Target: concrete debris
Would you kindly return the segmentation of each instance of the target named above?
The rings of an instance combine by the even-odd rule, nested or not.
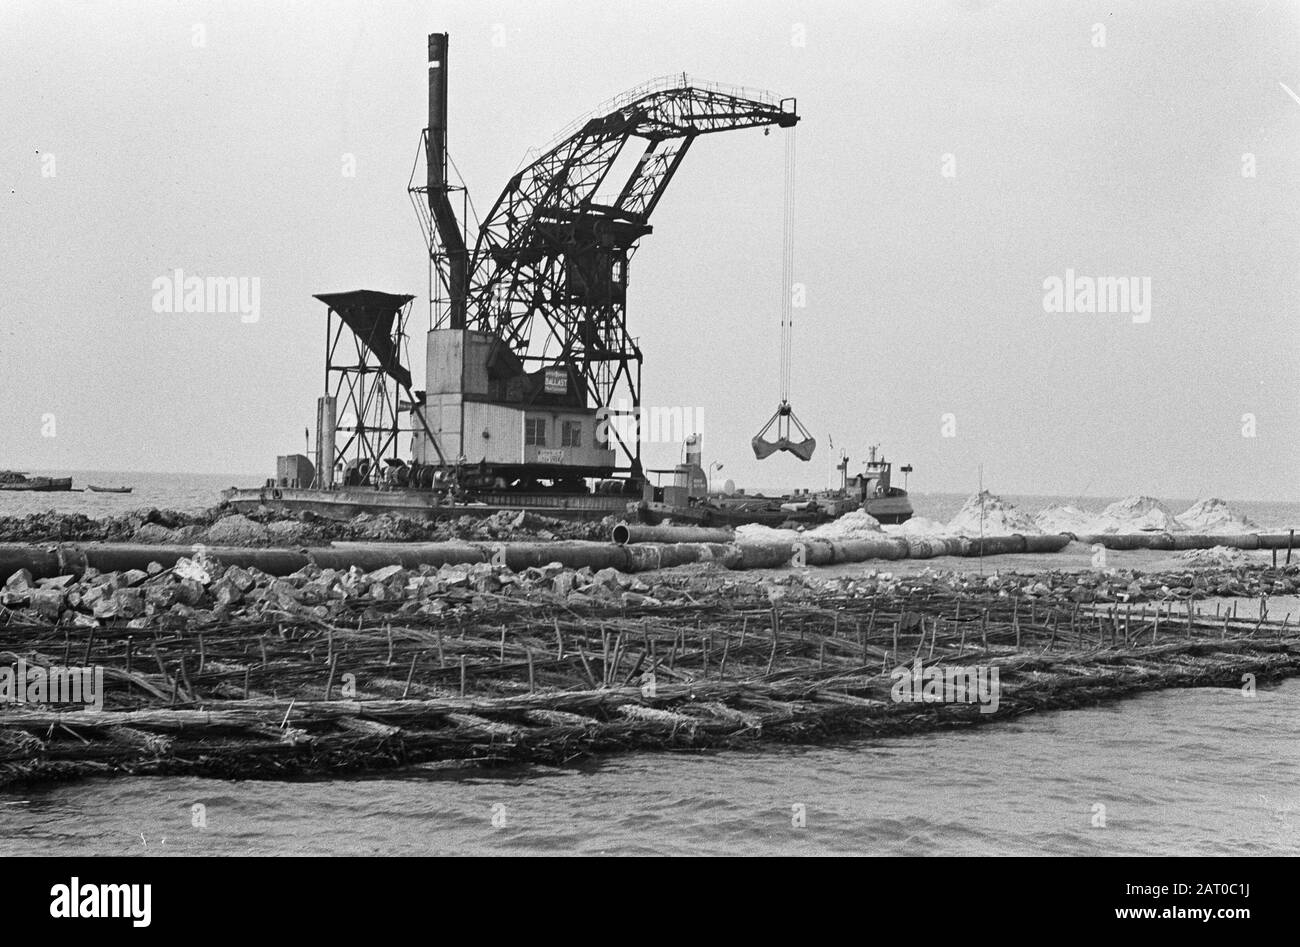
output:
[[[308,514],[297,516],[240,514],[223,504],[197,514],[147,509],[95,520],[79,513],[44,513],[21,516],[0,516],[0,542],[92,541],[141,543],[155,545],[193,545],[295,548],[338,541],[433,542],[452,540],[605,540],[615,517],[599,522],[554,519],[525,511],[506,511],[480,516],[464,515],[456,519],[435,521],[392,514],[363,514],[347,521],[334,521]]]
[[[885,594],[991,594],[1031,601],[1065,597],[1080,603],[1149,603],[1223,596],[1290,595],[1300,591],[1300,565],[1270,570],[1243,558],[1241,550],[1218,547],[1184,552],[1175,558],[1188,564],[1186,571],[1151,575],[1135,571],[1054,571],[977,573],[928,569],[908,574],[869,570],[849,576],[820,577],[815,573],[794,572],[780,576],[747,576],[704,564],[633,576],[616,569],[566,568],[557,562],[513,572],[507,566],[482,563],[409,568],[393,565],[371,571],[324,569],[311,564],[286,577],[272,577],[254,568],[228,567],[202,553],[171,570],[100,573],[91,568],[80,578],[61,576],[35,583],[25,569],[6,577],[0,595],[4,620],[81,627],[115,623],[183,630],[228,621],[259,622],[285,615],[332,621],[360,615],[442,615],[459,610],[489,607],[506,599],[563,603],[571,607],[615,604],[642,607],[693,601],[704,595],[748,589],[764,602],[793,601],[830,592],[858,597]]]

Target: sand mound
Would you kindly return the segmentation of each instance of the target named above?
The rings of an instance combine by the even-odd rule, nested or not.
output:
[[[1040,535],[1043,529],[1036,525],[1033,519],[1019,510],[1013,505],[988,491],[970,496],[960,511],[947,525],[947,532],[952,535],[980,537],[982,519],[982,536],[998,536],[1015,534]]]
[[[863,510],[855,510],[845,514],[833,521],[815,527],[804,534],[810,538],[838,541],[879,537],[882,533],[881,523]]]
[[[735,532],[735,539],[737,543],[754,544],[785,542],[793,541],[801,535],[797,530],[789,529],[779,529],[757,524],[743,524],[736,527]]]
[[[1175,532],[1185,530],[1171,511],[1155,498],[1147,496],[1130,496],[1109,505],[1100,516],[1106,525],[1098,532],[1130,533],[1151,531],[1162,532]]]
[[[914,515],[901,524],[888,524],[882,527],[885,532],[891,535],[921,537],[945,536],[950,534],[947,524],[924,517]]]
[[[880,523],[873,517],[859,509],[845,514],[835,520],[807,530],[781,529],[755,524],[742,524],[735,529],[736,542],[754,544],[796,541],[802,539],[816,539],[830,541],[841,541],[880,537],[883,533]]]
[[[1183,528],[1195,533],[1213,534],[1218,533],[1245,533],[1258,530],[1258,526],[1247,519],[1245,515],[1233,511],[1226,502],[1218,498],[1206,498],[1195,503],[1176,518]]]
[[[1052,505],[1034,515],[1034,522],[1045,534],[1068,533],[1084,534],[1104,531],[1104,527],[1099,526],[1099,517],[1095,514],[1089,513],[1071,505]]]

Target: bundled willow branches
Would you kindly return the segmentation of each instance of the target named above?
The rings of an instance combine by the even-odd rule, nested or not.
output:
[[[1073,706],[1144,690],[1177,686],[1240,686],[1244,673],[1267,679],[1300,669],[1300,640],[1290,619],[1248,618],[1181,603],[1129,605],[1079,603],[1061,594],[1025,598],[919,582],[868,595],[852,589],[781,589],[758,583],[726,584],[636,605],[487,595],[437,616],[408,615],[359,601],[353,615],[327,619],[287,614],[180,629],[79,628],[11,622],[0,627],[0,665],[103,667],[108,688],[102,713],[56,704],[0,704],[0,783],[112,773],[185,773],[232,777],[263,777],[397,766],[430,760],[563,762],[578,755],[622,749],[723,747],[765,740],[820,740],[836,735],[879,735],[984,722],[1037,709]],[[1001,692],[996,714],[969,703],[896,701],[896,669],[917,664],[997,667]]]

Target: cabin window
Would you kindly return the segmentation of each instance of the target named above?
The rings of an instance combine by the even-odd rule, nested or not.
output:
[[[546,418],[525,418],[525,446],[546,446]]]
[[[562,421],[561,440],[561,447],[581,447],[581,439],[582,427],[581,422],[577,421]]]

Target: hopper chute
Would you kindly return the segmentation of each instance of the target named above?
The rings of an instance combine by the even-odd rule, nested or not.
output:
[[[350,292],[314,295],[322,302],[351,330],[360,345],[373,354],[380,367],[404,389],[409,390],[412,384],[411,372],[402,364],[394,325],[403,309],[414,297],[410,295],[391,294],[372,290],[359,290]]]
[[[382,469],[386,459],[399,457],[399,436],[415,432],[412,424],[403,424],[401,414],[409,412],[443,464],[446,460],[422,412],[423,394],[412,391],[412,374],[404,362],[405,324],[413,296],[365,289],[340,293],[315,294],[316,298],[327,306],[326,396],[339,420],[334,423],[334,448],[329,467],[366,472],[367,477]]]

